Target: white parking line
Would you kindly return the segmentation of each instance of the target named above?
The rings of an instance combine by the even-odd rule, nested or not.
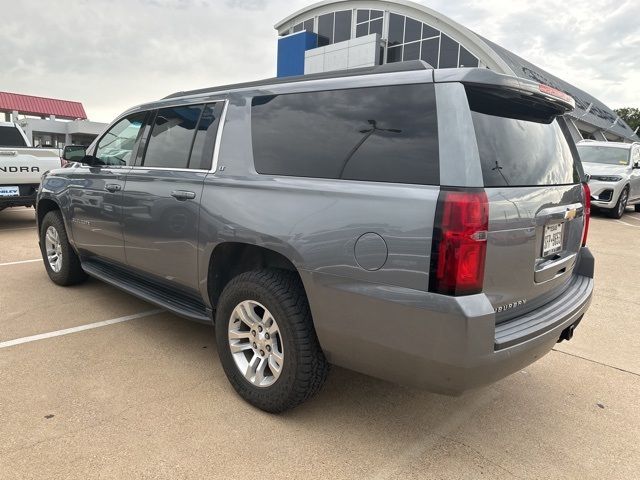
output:
[[[38,262],[42,261],[42,259],[34,259],[30,260],[27,260],[11,262],[4,263],[0,263],[0,267],[5,266],[15,265],[22,264]]]
[[[640,225],[635,225],[625,222],[621,220],[616,220],[616,222],[623,224],[627,226],[638,228],[640,228]]]
[[[157,309],[136,314],[98,322],[46,333],[16,339],[3,342],[0,342],[0,349],[50,338],[57,337],[79,332],[125,322],[149,316],[163,312],[161,309]]]
[[[29,230],[36,229],[35,225],[34,227],[28,227],[10,228],[0,228],[0,232],[3,231],[10,231],[25,230]]]

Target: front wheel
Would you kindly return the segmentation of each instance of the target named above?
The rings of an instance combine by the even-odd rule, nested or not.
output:
[[[623,217],[628,202],[629,196],[629,188],[625,187],[622,191],[617,202],[615,207],[607,212],[608,216],[612,218],[619,219]]]
[[[59,211],[52,211],[46,214],[41,224],[40,233],[40,246],[46,270],[51,280],[55,283],[62,286],[68,286],[80,283],[86,279],[86,274],[81,267],[80,260],[69,242],[62,217]]]
[[[271,413],[283,412],[304,402],[319,390],[326,378],[328,371],[328,364],[321,349],[315,332],[307,299],[300,279],[294,272],[271,269],[244,273],[236,277],[225,287],[217,306],[215,327],[218,351],[225,374],[236,391],[244,400],[258,408]]]

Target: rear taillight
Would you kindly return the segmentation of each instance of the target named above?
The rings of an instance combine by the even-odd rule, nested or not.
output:
[[[589,228],[590,221],[591,207],[591,194],[589,185],[586,182],[582,184],[583,188],[583,193],[585,198],[584,205],[584,226],[583,233],[582,246],[586,246]]]
[[[430,291],[442,294],[459,296],[480,293],[483,287],[488,225],[488,200],[485,192],[477,190],[441,190],[436,213],[430,273]]]

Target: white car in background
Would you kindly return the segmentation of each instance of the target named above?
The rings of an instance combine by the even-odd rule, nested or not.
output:
[[[13,122],[0,122],[0,211],[6,208],[19,206],[30,207],[34,205],[42,174],[53,169],[60,168],[62,164],[59,149],[33,148],[19,125]]]
[[[636,211],[640,212],[640,143],[597,142],[588,140],[579,142],[577,146],[585,172],[590,176],[589,185],[591,193],[592,206],[597,207],[605,211],[609,217],[620,219],[624,214],[626,207],[634,205]]]

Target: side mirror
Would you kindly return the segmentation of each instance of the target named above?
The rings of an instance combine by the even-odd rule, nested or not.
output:
[[[62,158],[69,162],[77,162],[86,156],[87,147],[83,146],[69,145],[70,146],[65,146],[63,151]]]

